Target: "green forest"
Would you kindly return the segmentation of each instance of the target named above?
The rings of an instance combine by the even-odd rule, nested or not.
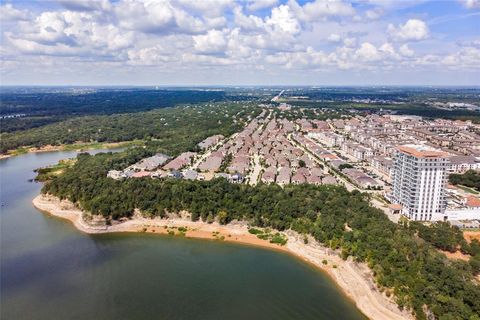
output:
[[[5,153],[10,150],[25,146],[40,147],[47,145],[73,144],[79,142],[117,142],[141,139],[158,146],[167,145],[175,152],[191,148],[194,141],[199,141],[218,132],[225,135],[230,135],[242,128],[248,115],[254,117],[261,112],[261,108],[249,107],[239,103],[217,103],[200,105],[193,107],[186,106],[153,110],[152,111],[104,116],[94,116],[78,117],[52,124],[27,130],[0,134],[0,153]]]
[[[258,97],[254,95],[248,97],[240,92],[229,90],[207,90],[183,88],[143,88],[139,87],[131,88],[81,88],[77,87],[53,88],[14,88],[0,88],[0,116],[22,114],[22,117],[5,119],[0,118],[0,132],[10,132],[38,127],[80,116],[95,115],[104,115],[141,112],[150,110],[189,104],[198,104],[210,102],[251,100]]]
[[[399,306],[411,310],[418,319],[427,319],[429,312],[439,319],[480,319],[480,288],[472,277],[480,272],[480,255],[478,242],[466,243],[461,236],[461,231],[446,224],[435,224],[429,227],[416,223],[393,224],[380,210],[369,206],[369,195],[357,191],[349,192],[343,187],[337,186],[289,185],[284,188],[274,185],[261,185],[254,186],[231,184],[222,178],[209,181],[194,181],[144,178],[119,181],[105,177],[109,169],[122,169],[149,154],[148,148],[133,148],[119,153],[103,153],[95,155],[81,154],[73,166],[65,168],[64,173],[46,182],[42,191],[74,202],[86,211],[112,219],[131,216],[135,207],[150,216],[165,216],[165,211],[174,212],[185,210],[191,212],[193,220],[216,221],[226,224],[235,219],[248,221],[252,226],[271,228],[282,231],[290,228],[302,234],[309,234],[322,243],[334,249],[340,250],[344,260],[351,255],[355,260],[368,263],[374,274],[379,288],[389,295],[393,294]],[[450,251],[461,250],[472,255],[471,261],[450,260],[436,248]],[[178,145],[171,148],[176,151]]]
[[[458,185],[463,185],[472,188],[477,189],[475,190],[480,191],[480,172],[473,170],[469,170],[463,174],[451,174],[449,177],[449,181],[451,184]]]

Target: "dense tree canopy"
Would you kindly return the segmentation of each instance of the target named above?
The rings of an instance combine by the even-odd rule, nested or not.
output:
[[[2,133],[0,137],[1,153],[20,147],[27,146],[39,147],[49,145],[71,144],[77,142],[115,142],[139,139],[150,140],[159,145],[178,145],[177,151],[190,148],[194,142],[218,132],[225,135],[231,134],[239,130],[248,116],[252,117],[260,113],[261,109],[237,104],[228,104],[220,103],[216,104],[200,105],[193,107],[183,107],[167,108],[144,112],[125,114],[119,114],[107,116],[95,116],[79,117],[33,129],[11,133]]]
[[[21,117],[0,119],[0,132],[10,132],[32,128],[68,119],[74,117],[92,115],[104,115],[139,112],[185,104],[197,104],[209,102],[228,101],[242,101],[256,99],[257,95],[248,95],[232,90],[205,90],[182,88],[103,88],[14,88],[0,88],[0,116],[21,115]]]

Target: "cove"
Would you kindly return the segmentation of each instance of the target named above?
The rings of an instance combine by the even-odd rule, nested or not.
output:
[[[31,201],[40,191],[41,184],[28,181],[36,176],[33,169],[55,163],[61,159],[74,157],[77,153],[60,151],[48,153],[33,153],[0,160],[1,244],[1,319],[365,319],[352,302],[345,297],[330,278],[312,267],[286,254],[237,244],[145,234],[121,234],[87,235],[76,230],[70,223],[41,213],[32,206]]]

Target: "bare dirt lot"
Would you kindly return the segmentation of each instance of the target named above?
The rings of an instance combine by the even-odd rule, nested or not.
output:
[[[470,242],[474,239],[476,239],[480,241],[480,231],[464,231],[464,236],[467,241]]]

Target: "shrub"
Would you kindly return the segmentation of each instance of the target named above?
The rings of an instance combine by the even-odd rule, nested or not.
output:
[[[254,228],[250,228],[248,231],[249,233],[257,235],[255,234],[262,234],[263,232],[264,231]]]

